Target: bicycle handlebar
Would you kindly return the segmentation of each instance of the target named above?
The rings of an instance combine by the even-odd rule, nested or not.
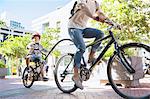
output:
[[[112,25],[107,28],[108,31],[111,31],[112,28],[116,28],[120,30],[121,30],[121,27],[119,25],[115,24]]]
[[[112,28],[116,28],[120,30],[121,30],[121,29],[120,25],[114,22],[109,20],[105,20],[105,23],[112,23],[111,26],[110,26],[106,29],[109,31],[111,31]]]
[[[107,30],[110,31],[111,31],[111,29],[115,26],[112,25],[108,27]]]

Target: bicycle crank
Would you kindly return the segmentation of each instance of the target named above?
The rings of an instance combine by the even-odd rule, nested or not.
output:
[[[80,70],[80,77],[82,80],[83,81],[87,81],[90,77],[91,72],[85,67],[82,67]]]

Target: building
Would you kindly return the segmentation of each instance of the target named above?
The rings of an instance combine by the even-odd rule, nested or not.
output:
[[[21,29],[14,29],[7,27],[1,27],[0,30],[0,42],[2,42],[7,39],[8,34],[9,35],[18,36],[24,36],[25,34],[34,33],[34,31],[32,31]]]
[[[61,32],[60,37],[63,38],[64,38],[64,34],[65,34],[65,38],[69,37],[68,36],[68,31],[67,26],[69,17],[71,16],[70,12],[73,7],[74,4],[76,0],[70,0],[70,2],[64,6],[56,9],[55,11],[51,12],[46,15],[45,15],[33,20],[32,23],[32,29],[35,31],[37,31],[41,33],[44,31],[45,27],[54,28],[59,27]],[[98,0],[99,4],[102,0]],[[88,26],[91,26],[90,22],[89,24],[88,22]]]
[[[46,15],[45,15],[33,20],[32,23],[32,28],[33,30],[38,32],[43,33],[43,31],[44,31],[46,27],[51,28],[60,28],[60,32],[59,36],[60,38],[58,39],[70,38],[69,34],[68,33],[68,20],[71,15],[70,12],[73,7],[74,4],[76,0],[70,0],[70,2],[64,6],[55,10],[56,11],[51,12]],[[68,52],[69,49],[72,50],[74,49],[72,48],[76,49],[76,47],[70,47],[70,48],[66,46],[68,44],[64,43],[66,44],[61,44],[63,45],[58,48],[60,51],[60,48],[62,52]],[[88,23],[88,27],[89,26],[92,24]],[[67,49],[66,51],[64,47],[67,47]],[[54,43],[55,45],[55,42]]]
[[[13,20],[10,20],[10,26],[8,27],[15,29],[24,29],[26,27],[23,27],[21,23]]]
[[[72,9],[73,5],[75,0],[73,0],[71,1],[63,7],[59,8],[52,12],[51,12],[48,14],[38,18],[32,21],[32,27],[34,31],[38,31],[38,32],[42,33],[46,27],[53,28],[60,28],[61,33],[60,34],[60,38],[64,38],[64,34],[66,39],[68,36],[68,31],[67,27],[68,19],[71,15],[70,14],[70,9]]]
[[[25,28],[22,24],[21,21],[20,23],[18,19],[20,19],[15,16],[16,17],[11,17],[13,16],[9,13],[4,12],[0,14],[0,20],[1,20],[6,23],[6,26],[4,26],[0,27],[0,41],[2,42],[7,39],[8,34],[9,35],[20,36],[24,36],[26,34],[32,33],[35,31],[25,30]],[[16,21],[17,19],[18,21]]]
[[[5,12],[0,13],[0,20],[4,21],[5,22],[7,27],[14,29],[25,29],[25,28],[22,24],[20,18],[21,17],[18,17],[10,13],[3,11]]]

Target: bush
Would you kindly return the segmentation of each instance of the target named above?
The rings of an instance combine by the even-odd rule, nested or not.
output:
[[[4,63],[5,62],[0,61],[0,68],[5,68],[6,67]]]

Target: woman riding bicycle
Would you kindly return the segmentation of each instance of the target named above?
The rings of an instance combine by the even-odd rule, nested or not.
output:
[[[95,41],[104,36],[104,33],[101,31],[97,29],[91,28],[87,28],[86,25],[89,18],[91,18],[99,22],[106,23],[110,25],[113,25],[113,22],[108,19],[101,10],[100,8],[99,10],[99,5],[97,1],[95,0],[78,0],[76,6],[73,7],[72,11],[73,13],[69,20],[68,28],[69,34],[75,45],[78,49],[78,50],[75,55],[74,64],[74,77],[73,75],[72,79],[75,83],[78,88],[83,89],[82,82],[80,79],[78,71],[79,71],[81,59],[86,48],[85,44],[83,40],[83,36],[85,38],[95,38]],[[94,57],[96,50],[100,45],[100,43],[98,44],[94,44],[96,45],[92,46],[91,51],[89,55],[89,58],[88,63],[90,63],[94,61]]]

